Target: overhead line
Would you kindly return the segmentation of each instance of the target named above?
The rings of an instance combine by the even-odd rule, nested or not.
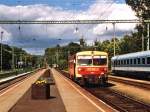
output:
[[[26,20],[0,20],[0,24],[96,24],[111,23],[150,23],[150,20],[141,20],[133,19],[131,20],[35,20],[37,21],[31,20],[32,21]]]

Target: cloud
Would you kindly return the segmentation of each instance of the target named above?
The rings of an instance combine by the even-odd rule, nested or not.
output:
[[[35,53],[35,51],[43,53],[43,50],[48,47],[53,46],[54,46],[60,43],[63,45],[67,43],[68,42],[73,41],[77,42],[82,35],[84,36],[88,43],[92,42],[94,39],[99,38],[100,35],[102,39],[103,40],[112,38],[113,28],[111,24],[86,25],[63,25],[53,24],[45,25],[35,24],[33,25],[1,25],[0,27],[0,31],[4,31],[7,38],[5,41],[8,43],[12,43],[16,45],[24,48],[29,52]],[[136,19],[135,13],[132,11],[130,7],[125,4],[118,3],[114,3],[112,0],[104,1],[98,0],[94,3],[86,10],[67,10],[62,7],[55,7],[47,5],[41,4],[30,5],[18,6],[14,6],[0,5],[0,15],[1,13],[0,19],[3,20],[20,20],[18,19],[25,20],[71,20],[98,19]],[[116,32],[119,36],[134,29],[135,25],[136,24],[117,24],[116,27]],[[74,31],[76,27],[80,28],[78,33],[74,33]],[[38,48],[40,50],[34,50],[34,48]],[[57,39],[62,38],[61,42]],[[35,41],[32,40],[37,40]]]
[[[7,43],[11,38],[12,37],[10,32],[9,32],[1,27],[0,28],[0,34],[2,37],[2,42],[7,44]],[[3,32],[3,33],[2,34],[2,32]]]
[[[136,15],[135,17],[135,12],[133,12],[131,8],[128,5],[124,4],[115,4],[111,6],[109,10],[111,10],[110,12],[108,11],[109,13],[106,12],[107,18],[109,20],[128,20],[137,19]],[[102,35],[102,36],[106,34],[108,33],[106,32],[113,32],[113,25],[111,24],[101,24],[97,25],[97,26],[93,28],[93,33],[98,35]],[[115,26],[116,31],[120,32],[118,31],[124,32],[122,31],[127,32],[131,32],[133,29],[134,31],[134,29],[136,25],[135,23],[119,23],[115,25]]]

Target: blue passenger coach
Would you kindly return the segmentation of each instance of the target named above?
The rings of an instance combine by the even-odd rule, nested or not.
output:
[[[138,52],[125,54],[123,55],[119,55],[112,57],[111,62],[111,68],[113,73],[120,73],[133,74],[133,73],[140,76],[141,77],[146,77],[144,76],[148,77],[146,76],[150,77],[150,51],[141,51],[143,52]]]

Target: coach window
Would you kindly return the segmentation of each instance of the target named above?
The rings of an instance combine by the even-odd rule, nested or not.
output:
[[[147,57],[147,64],[150,64],[150,57]]]
[[[123,60],[121,60],[121,64],[123,64]]]
[[[142,58],[142,64],[145,64],[145,58]]]
[[[138,64],[140,64],[140,58],[138,58]]]
[[[129,59],[127,59],[127,64],[129,64]]]
[[[119,61],[119,66],[120,64],[120,59]]]
[[[117,61],[116,59],[115,64],[117,67]]]
[[[124,60],[124,65],[126,65],[126,60]]]
[[[136,64],[136,59],[134,59],[134,64]]]
[[[118,59],[116,62],[116,65],[118,65]]]
[[[130,63],[132,66],[132,59],[130,59]]]

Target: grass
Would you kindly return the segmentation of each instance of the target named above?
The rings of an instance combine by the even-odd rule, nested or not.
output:
[[[0,74],[0,79],[8,77],[19,74],[24,73],[30,71],[31,71],[35,68],[25,68],[23,69],[18,69],[6,71],[4,71],[1,73]]]

